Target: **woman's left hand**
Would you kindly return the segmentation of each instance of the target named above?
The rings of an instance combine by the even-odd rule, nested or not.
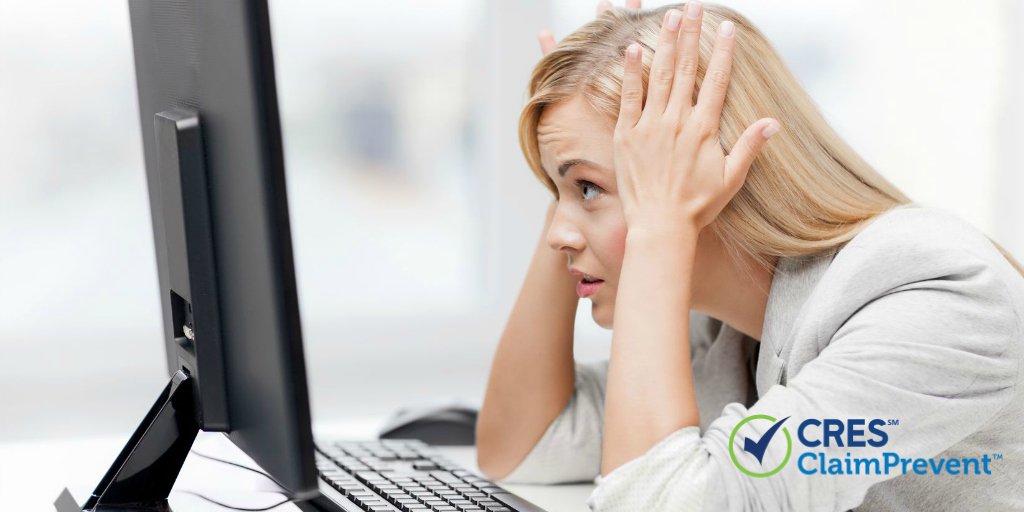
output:
[[[691,105],[699,52],[702,10],[691,2],[686,7],[697,11],[694,15],[673,9],[666,13],[651,68],[646,104],[643,104],[643,86],[641,76],[642,47],[634,42],[627,51],[619,114],[614,133],[614,162],[618,189],[628,229],[647,228],[678,228],[681,222],[691,223],[697,233],[711,223],[743,185],[748,169],[763,144],[778,129],[779,123],[771,118],[762,118],[750,125],[735,144],[729,155],[725,155],[719,139],[719,122],[729,81],[736,28],[730,20],[719,24],[717,38],[696,106]]]

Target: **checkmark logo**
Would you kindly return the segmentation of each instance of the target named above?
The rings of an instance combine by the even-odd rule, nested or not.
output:
[[[738,423],[730,435],[729,444],[730,455],[734,465],[744,473],[753,477],[765,477],[770,476],[778,472],[788,463],[792,450],[792,442],[790,434],[783,424],[789,417],[779,420],[768,415],[759,414],[750,416]],[[780,429],[785,437],[787,447],[783,460],[773,469],[766,471],[754,471],[743,466],[736,453],[735,439],[742,428],[754,421],[761,422],[771,422],[770,427],[762,434],[755,436],[744,436],[742,450],[753,456],[759,464],[763,464],[767,448]],[[753,433],[753,428],[746,429]],[[763,466],[756,469],[763,469]]]
[[[773,425],[763,434],[759,440],[755,441],[751,437],[744,438],[743,450],[751,454],[757,459],[759,463],[763,463],[763,457],[768,445],[778,430],[789,417],[781,419]]]

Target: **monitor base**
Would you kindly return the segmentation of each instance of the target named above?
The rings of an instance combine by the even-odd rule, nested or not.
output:
[[[57,512],[115,512],[142,511],[167,512],[171,511],[167,498],[184,462],[199,431],[196,417],[193,381],[186,370],[177,370],[85,504],[79,506],[66,487],[54,503]]]

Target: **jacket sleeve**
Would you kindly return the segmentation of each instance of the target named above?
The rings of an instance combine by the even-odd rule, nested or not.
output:
[[[983,260],[965,255],[958,266],[931,279],[904,283],[867,302],[846,320],[821,352],[783,385],[774,385],[750,408],[730,403],[702,436],[696,426],[673,432],[642,455],[595,479],[597,486],[587,500],[588,508],[599,512],[693,510],[847,510],[860,505],[871,485],[902,475],[901,468],[880,474],[838,475],[806,475],[799,471],[801,453],[824,454],[826,458],[876,457],[888,451],[902,458],[928,458],[938,455],[987,423],[1011,400],[1018,377],[1021,339],[1020,313],[1011,303],[1005,286]],[[883,447],[850,448],[836,445],[807,448],[798,443],[798,425],[807,418],[873,418],[898,420],[898,426],[885,426],[889,438]],[[786,420],[783,424],[792,434],[792,456],[779,472],[767,478],[754,478],[738,470],[737,462],[754,473],[769,472],[785,460],[788,446],[782,431],[764,450],[763,464],[741,448],[740,437],[758,441],[772,425],[772,421],[749,421],[735,439],[735,463],[729,449],[731,431],[744,419],[759,414]],[[817,458],[802,461],[803,466],[817,469]]]
[[[544,484],[580,482],[593,483],[600,470],[605,392],[609,359],[590,362],[575,362],[575,385],[573,394],[569,401],[521,463],[500,482]],[[712,342],[721,335],[722,323],[694,310],[690,315],[691,321],[691,354],[696,372],[708,358],[708,366],[716,367],[721,374],[721,360],[735,361],[733,351],[708,355]],[[709,379],[709,384],[717,387],[719,396],[739,396],[744,390],[730,389],[732,382],[722,382],[726,375],[716,375],[719,379]],[[740,340],[722,339],[731,343]]]
[[[575,362],[575,384],[573,393],[564,409],[552,422],[539,440],[520,464],[500,482],[543,484],[577,482],[592,482],[600,469],[604,402],[608,360],[591,362]]]

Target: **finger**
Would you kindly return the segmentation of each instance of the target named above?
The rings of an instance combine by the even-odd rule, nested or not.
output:
[[[599,16],[607,10],[612,8],[612,3],[608,0],[602,0],[597,4],[596,11],[596,15]]]
[[[766,141],[777,132],[780,126],[779,122],[771,118],[765,118],[754,123],[746,129],[734,145],[726,159],[724,173],[724,181],[728,190],[734,194],[739,191],[745,181],[747,172]]]
[[[626,0],[626,7],[631,9],[635,9],[637,10],[641,9],[641,0]]]
[[[702,124],[712,132],[717,131],[731,72],[732,56],[735,39],[735,27],[732,21],[726,20],[719,24],[717,32],[717,39],[701,87],[694,115],[698,119],[702,120]]]
[[[555,41],[552,33],[548,30],[544,30],[539,33],[538,38],[540,43],[542,54],[545,55],[550,52],[555,45]]]
[[[668,105],[666,109],[666,114],[675,114],[684,124],[693,107],[693,92],[699,60],[700,37],[702,17],[702,6],[698,0],[690,0],[685,6],[685,14],[679,34],[675,75]]]
[[[676,9],[669,9],[665,14],[657,46],[654,55],[649,75],[649,80],[645,112],[660,115],[664,112],[672,85],[673,77],[675,70],[675,49],[682,16],[682,12]]]
[[[643,96],[643,87],[641,73],[641,64],[643,53],[643,47],[638,43],[631,43],[627,49],[623,75],[620,108],[616,129],[634,127],[641,115]]]

